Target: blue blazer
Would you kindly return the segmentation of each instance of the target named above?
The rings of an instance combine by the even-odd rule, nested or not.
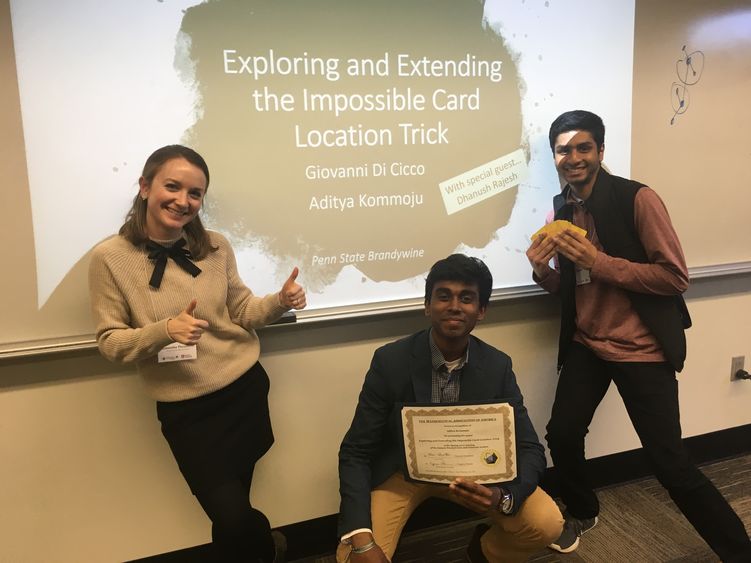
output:
[[[404,468],[404,460],[401,424],[401,408],[403,403],[431,401],[432,369],[428,329],[384,346],[376,350],[362,388],[352,423],[342,442],[339,453],[340,505],[338,532],[340,536],[358,528],[371,528],[370,492],[394,473]],[[546,467],[544,452],[527,412],[513,371],[510,357],[497,349],[470,335],[468,361],[462,372],[459,401],[465,402],[501,399],[512,404],[514,409],[517,450],[517,478],[503,485],[514,497],[514,513],[535,489]]]

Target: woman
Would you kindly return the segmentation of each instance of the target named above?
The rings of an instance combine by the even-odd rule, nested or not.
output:
[[[145,163],[136,198],[118,235],[99,244],[93,251],[89,276],[91,299],[99,351],[111,361],[135,362],[148,393],[157,401],[157,414],[165,437],[188,484],[212,522],[212,561],[280,561],[283,557],[283,535],[272,535],[267,517],[250,505],[249,492],[255,463],[274,443],[267,402],[269,379],[258,361],[260,350],[256,329],[278,319],[285,311],[306,307],[304,288],[296,283],[296,267],[279,292],[258,298],[240,280],[230,243],[221,234],[205,230],[198,215],[209,184],[209,170],[203,158],[190,148],[174,144],[155,151]]]

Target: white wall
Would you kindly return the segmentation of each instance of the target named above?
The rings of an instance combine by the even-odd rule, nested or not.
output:
[[[0,361],[0,562],[54,562],[123,561],[209,542],[209,524],[182,479],[156,423],[153,403],[142,394],[137,376],[128,369],[109,364],[93,352]],[[271,405],[277,443],[258,466],[252,494],[255,503],[268,514],[274,525],[284,525],[335,513],[338,509],[337,448],[352,416],[359,389],[374,348],[426,325],[421,312],[395,316],[269,329],[262,333],[263,362],[272,380]],[[751,276],[695,282],[687,295],[695,326],[688,331],[689,357],[680,381],[684,436],[692,436],[751,423],[751,381],[729,382],[730,356],[746,355],[751,362]],[[555,387],[555,364],[558,326],[556,301],[548,295],[492,304],[488,317],[475,334],[510,354],[537,432],[543,435]],[[588,441],[588,455],[592,457],[633,449],[639,444],[616,394],[610,392],[597,413]]]

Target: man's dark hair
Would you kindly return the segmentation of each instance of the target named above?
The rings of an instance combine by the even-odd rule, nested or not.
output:
[[[433,289],[436,282],[443,281],[456,281],[471,284],[477,283],[479,294],[479,302],[481,307],[487,307],[492,289],[492,275],[483,261],[477,258],[467,256],[463,254],[453,254],[439,261],[432,266],[426,279],[425,294],[425,303],[430,303]]]
[[[597,115],[591,112],[583,110],[574,110],[563,113],[555,119],[551,125],[549,132],[549,139],[551,150],[555,151],[555,142],[559,134],[570,131],[579,130],[590,132],[597,146],[598,150],[602,149],[604,143],[605,129],[602,119]]]

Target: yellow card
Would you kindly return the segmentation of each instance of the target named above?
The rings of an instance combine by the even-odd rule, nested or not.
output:
[[[537,231],[531,236],[532,241],[542,234],[549,236],[557,235],[569,229],[582,235],[586,235],[586,230],[583,229],[566,220],[556,220],[547,224]]]

